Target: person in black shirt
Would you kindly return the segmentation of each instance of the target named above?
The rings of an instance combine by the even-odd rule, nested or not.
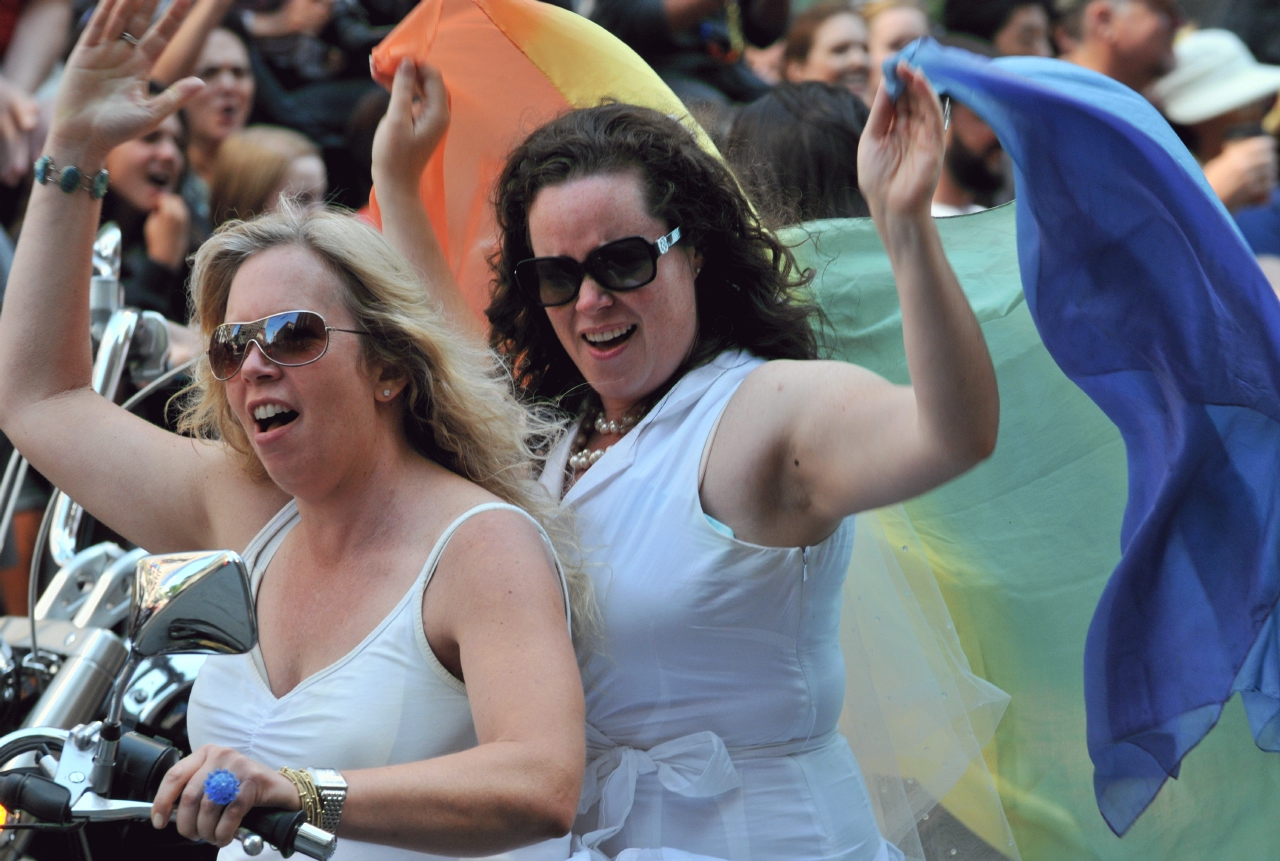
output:
[[[770,87],[758,78],[741,59],[747,44],[765,48],[784,35],[790,10],[790,0],[593,0],[580,0],[576,10],[605,27],[637,51],[686,104],[697,102],[720,104],[751,101],[766,93]]]

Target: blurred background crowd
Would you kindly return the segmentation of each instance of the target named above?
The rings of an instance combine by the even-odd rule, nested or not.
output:
[[[1018,55],[1055,57],[1099,72],[1146,95],[1162,112],[1204,171],[1206,181],[1236,221],[1274,283],[1280,283],[1280,196],[1277,192],[1277,133],[1280,129],[1280,5],[1264,0],[876,0],[861,3],[790,0],[560,0],[559,4],[615,33],[656,70],[713,136],[767,222],[776,226],[816,219],[868,215],[857,184],[855,151],[887,57],[922,35],[990,57]],[[316,205],[364,206],[369,196],[372,137],[389,98],[368,76],[368,52],[411,10],[414,0],[198,0],[153,72],[157,89],[192,73],[208,85],[183,111],[147,135],[116,148],[109,156],[110,187],[101,216],[120,225],[124,238],[123,280],[127,304],[168,317],[175,342],[190,353],[201,349],[187,329],[186,259],[221,222],[269,211],[285,196]],[[65,55],[91,12],[92,0],[0,0],[0,299]],[[969,213],[1013,199],[1013,170],[991,130],[963,104],[949,103],[946,157],[933,208],[938,217]],[[25,575],[42,506],[40,481],[29,481],[0,563],[0,596],[8,613],[26,612]]]

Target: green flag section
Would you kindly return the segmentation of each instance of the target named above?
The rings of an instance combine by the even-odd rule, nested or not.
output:
[[[1205,861],[1212,858],[1271,861],[1280,855],[1280,767],[1254,745],[1238,697],[1228,704],[1219,727],[1185,759],[1180,779],[1170,782],[1123,839],[1114,836],[1097,810],[1086,743],[1083,673],[1085,637],[1095,606],[1120,555],[1119,537],[1127,490],[1125,449],[1117,428],[1059,370],[1043,346],[1023,300],[1017,258],[1013,205],[937,221],[947,253],[980,321],[995,364],[1001,396],[1000,437],[994,456],[966,475],[903,506],[935,574],[972,670],[1012,696],[986,755],[1022,858],[1028,861]],[[814,291],[828,318],[824,337],[831,355],[872,369],[895,383],[908,383],[899,306],[887,257],[869,218],[809,223],[782,233],[803,266],[815,269]],[[900,526],[887,516],[883,525],[891,540]],[[963,820],[960,800],[949,797],[944,802]]]

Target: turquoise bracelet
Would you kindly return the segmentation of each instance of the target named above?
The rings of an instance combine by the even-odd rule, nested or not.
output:
[[[54,180],[64,193],[70,194],[79,189],[87,191],[93,200],[100,200],[106,195],[109,182],[109,174],[105,168],[99,171],[91,178],[85,176],[80,169],[72,165],[58,169],[51,156],[44,155],[34,163],[35,181],[42,185]]]

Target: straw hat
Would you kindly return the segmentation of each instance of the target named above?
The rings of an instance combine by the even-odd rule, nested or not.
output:
[[[1280,91],[1280,66],[1259,64],[1239,37],[1227,30],[1206,29],[1190,33],[1175,44],[1176,65],[1173,71],[1155,83],[1152,92],[1170,120],[1183,125],[1196,124],[1244,106]]]

